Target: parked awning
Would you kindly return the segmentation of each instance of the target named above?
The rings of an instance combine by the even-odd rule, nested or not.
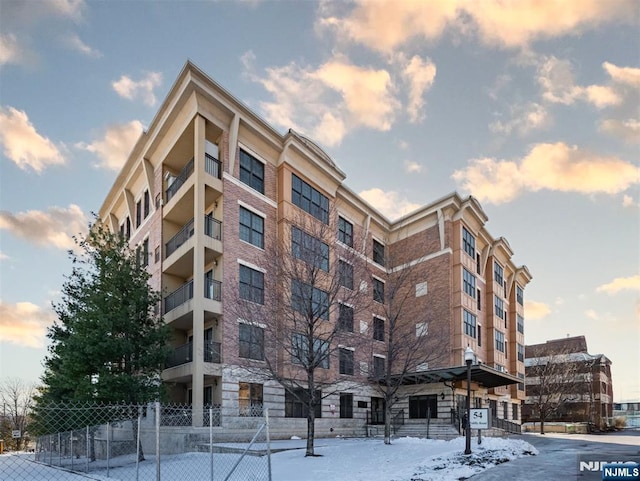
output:
[[[466,381],[467,377],[467,366],[456,366],[454,367],[444,368],[407,373],[403,375],[392,376],[394,381],[400,380],[402,385],[424,384],[457,381]],[[472,382],[475,382],[487,388],[491,388],[524,382],[524,380],[503,372],[498,371],[484,364],[471,365],[471,376]]]

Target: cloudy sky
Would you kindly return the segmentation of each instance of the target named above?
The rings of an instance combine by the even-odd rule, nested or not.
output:
[[[0,378],[11,376],[37,382],[46,350],[46,329],[54,317],[51,308],[71,267],[67,254],[73,235],[85,229],[91,213],[98,210],[136,138],[149,123],[188,58],[283,133],[291,127],[315,139],[347,174],[346,184],[392,219],[454,191],[478,197],[490,219],[487,227],[494,237],[505,236],[515,251],[515,263],[527,265],[535,278],[526,291],[526,343],[585,334],[591,353],[605,353],[613,362],[615,401],[640,400],[640,189],[639,163],[640,119],[640,3],[633,0],[412,1],[342,2],[281,1],[87,2],[79,0],[0,1]]]

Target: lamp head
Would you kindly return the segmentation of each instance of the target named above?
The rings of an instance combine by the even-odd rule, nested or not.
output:
[[[475,357],[474,351],[468,346],[465,351],[464,354],[464,358],[465,362],[473,362],[473,361]]]

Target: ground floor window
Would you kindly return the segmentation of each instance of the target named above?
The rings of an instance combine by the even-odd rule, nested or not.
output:
[[[240,382],[238,391],[239,413],[240,416],[262,416],[263,394],[263,384]]]
[[[307,418],[308,412],[309,398],[309,394],[306,389],[298,388],[294,388],[285,390],[285,417],[298,418]],[[321,391],[317,390],[315,394],[316,403],[314,408],[315,418],[321,418]]]
[[[353,395],[349,393],[340,393],[340,418],[353,418]]]
[[[514,404],[512,405],[513,415],[513,420],[516,421],[519,419],[518,404]]]
[[[409,396],[409,419],[432,418],[437,418],[437,395],[429,395]]]
[[[507,420],[508,418],[508,404],[507,402],[503,402],[503,419]]]

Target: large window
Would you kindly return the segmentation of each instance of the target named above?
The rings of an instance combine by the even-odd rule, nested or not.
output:
[[[476,279],[474,275],[469,272],[466,268],[463,268],[463,286],[464,292],[474,299],[476,298]]]
[[[285,390],[285,417],[296,418],[307,418],[308,412],[309,399],[308,390],[301,388],[294,388]],[[316,391],[314,396],[315,400],[314,409],[315,418],[321,418],[321,391]]]
[[[353,418],[353,394],[347,393],[340,393],[340,418]]]
[[[477,319],[475,315],[466,310],[463,310],[464,331],[466,335],[471,337],[476,338],[476,333]]]
[[[318,318],[328,320],[329,318],[329,298],[328,293],[322,290],[305,283],[293,279],[292,284],[292,291],[291,295],[292,307],[295,311],[299,312],[310,319]]]
[[[339,304],[339,316],[338,325],[339,329],[344,331],[353,332],[354,322],[354,311],[353,307],[348,306],[344,304]]]
[[[382,303],[384,303],[385,294],[384,289],[384,282],[378,279],[374,278],[373,279],[373,297],[374,301]]]
[[[240,151],[240,180],[244,183],[260,193],[264,194],[264,164],[254,157],[242,149]]]
[[[309,345],[307,336],[295,332],[292,336],[292,363],[299,364],[307,368],[312,367],[329,368],[329,342],[318,338],[313,338],[313,352],[310,352],[308,345]]]
[[[239,357],[244,358],[258,360],[264,360],[264,332],[262,328],[244,323],[239,323]]]
[[[239,212],[239,235],[240,239],[261,248],[264,248],[264,218],[243,207],[240,207]]]
[[[525,379],[525,374],[523,373],[518,372],[517,375],[518,379],[520,379],[523,381],[518,383],[518,390],[524,391],[525,389],[524,381]]]
[[[523,288],[518,285],[516,285],[516,299],[518,304],[523,305]]]
[[[354,351],[340,347],[339,352],[339,370],[340,374],[350,375],[354,375]]]
[[[148,238],[143,241],[141,245],[137,247],[136,253],[137,261],[139,265],[145,267],[149,265],[149,240]]]
[[[240,265],[240,281],[239,285],[240,293],[240,298],[243,299],[260,304],[264,304],[264,275],[262,272],[255,270],[243,265]]]
[[[524,317],[519,314],[516,315],[517,319],[517,331],[520,333],[524,334]]]
[[[374,340],[384,341],[385,337],[385,323],[384,319],[373,316],[373,336]]]
[[[338,240],[343,243],[349,246],[349,247],[353,247],[353,224],[341,217],[339,217],[338,222]]]
[[[504,353],[505,351],[505,338],[504,333],[498,330],[495,330],[495,348],[499,351]]]
[[[299,207],[324,223],[328,225],[329,217],[329,201],[327,197],[294,174],[292,174],[292,200],[293,204]]]
[[[475,259],[476,255],[475,254],[475,237],[463,226],[463,248],[466,253],[470,256]]]
[[[150,212],[150,195],[148,190],[145,190],[143,196],[143,216],[146,220]]]
[[[385,246],[381,243],[374,239],[373,240],[373,261],[382,266],[386,265],[385,264]]]
[[[324,270],[328,272],[329,266],[329,246],[325,243],[301,230],[296,227],[292,227],[291,232],[292,253],[295,257],[304,261],[309,264]]]
[[[496,261],[494,261],[494,281],[502,286],[503,286],[504,282],[504,274],[503,267]]]
[[[385,371],[386,359],[382,357],[377,356],[373,356],[373,364],[372,375],[377,378],[385,375]]]
[[[239,408],[239,416],[262,416],[263,412],[263,384],[239,382],[238,398]]]
[[[353,282],[354,272],[353,265],[343,260],[339,260],[338,266],[339,280],[340,285],[349,289],[353,290]]]
[[[496,295],[494,296],[495,302],[495,315],[501,319],[505,319],[504,304],[503,300],[499,297]]]
[[[517,357],[518,361],[523,362],[524,362],[525,358],[525,346],[523,345],[518,343],[517,346]]]

